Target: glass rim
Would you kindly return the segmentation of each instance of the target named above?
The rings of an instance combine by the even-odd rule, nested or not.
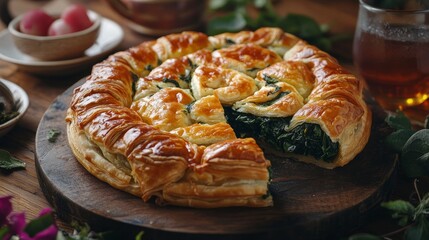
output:
[[[380,8],[373,6],[366,2],[366,0],[359,0],[360,5],[364,7],[366,9],[373,12],[395,13],[398,14],[424,14],[429,13],[429,9],[425,9],[407,10],[387,9]]]

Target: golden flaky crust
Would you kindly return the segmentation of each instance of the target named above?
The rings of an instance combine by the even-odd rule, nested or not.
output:
[[[266,160],[261,149],[252,138],[237,138],[225,117],[224,106],[240,112],[265,117],[291,117],[290,130],[304,122],[319,124],[332,141],[340,143],[339,154],[331,164],[307,157],[301,159],[326,168],[342,166],[353,159],[362,149],[368,140],[371,117],[367,107],[362,98],[362,84],[355,77],[348,73],[329,55],[276,28],[262,28],[254,32],[227,33],[211,37],[195,32],[186,32],[166,36],[114,54],[104,61],[95,65],[85,83],[74,90],[72,100],[67,114],[68,134],[70,145],[79,162],[93,175],[115,187],[141,197],[145,202],[155,196],[157,203],[206,208],[236,206],[264,207],[273,205],[268,189],[270,161]],[[269,83],[268,78],[276,78],[276,83]],[[266,102],[274,102],[266,107]]]

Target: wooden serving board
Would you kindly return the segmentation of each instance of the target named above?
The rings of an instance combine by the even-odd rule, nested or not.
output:
[[[98,231],[117,229],[130,236],[142,230],[146,239],[267,239],[271,238],[294,239],[332,239],[349,232],[360,225],[373,207],[386,197],[390,190],[397,163],[393,154],[387,152],[381,143],[383,122],[383,115],[380,109],[373,108],[374,117],[372,134],[369,142],[363,152],[347,166],[331,170],[327,170],[287,159],[275,157],[266,152],[266,157],[272,161],[273,181],[269,187],[274,199],[274,206],[265,208],[247,208],[239,207],[215,209],[198,209],[170,206],[159,207],[152,202],[145,203],[140,199],[127,193],[115,189],[91,175],[78,163],[69,147],[67,139],[65,117],[73,89],[84,81],[81,80],[57,98],[45,113],[40,123],[36,136],[36,166],[40,185],[46,197],[56,210],[59,217],[67,221],[74,219],[85,222]],[[55,143],[48,142],[48,133],[52,128],[62,131]]]

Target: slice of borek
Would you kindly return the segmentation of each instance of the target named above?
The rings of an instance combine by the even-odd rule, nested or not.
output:
[[[225,108],[225,112],[228,122],[239,136],[251,136],[269,144],[274,148],[301,161],[315,164],[325,168],[334,168],[338,166],[343,166],[352,160],[364,148],[367,137],[362,137],[371,123],[363,122],[359,119],[368,119],[366,107],[360,97],[353,93],[359,92],[360,82],[353,76],[349,74],[333,74],[324,78],[322,82],[315,83],[314,70],[309,65],[302,62],[288,61],[282,61],[258,72],[257,79],[265,82],[265,86],[258,90],[253,95],[235,103],[232,107]],[[357,137],[362,138],[362,143],[357,146],[351,144],[352,139]]]

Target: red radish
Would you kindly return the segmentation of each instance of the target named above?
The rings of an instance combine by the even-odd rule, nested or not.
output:
[[[61,17],[64,21],[65,23],[69,25],[74,32],[79,31],[80,31],[89,27],[92,25],[92,21],[88,18],[87,10],[83,5],[79,4],[73,4],[65,9],[61,15]]]
[[[54,22],[54,18],[48,15],[47,13],[40,9],[36,9],[28,12],[24,15],[20,22],[20,31],[27,34],[42,36],[46,36],[48,33],[49,26]]]
[[[20,23],[20,31],[27,34],[43,36],[54,36],[66,34],[83,30],[89,27],[93,24],[89,17],[87,13],[87,9],[83,5],[79,4],[73,4],[66,8],[62,13],[60,18],[56,20],[40,9],[32,10],[26,13]]]
[[[53,36],[62,35],[74,32],[70,26],[62,19],[61,18],[54,21],[49,28],[48,34],[49,36]]]

